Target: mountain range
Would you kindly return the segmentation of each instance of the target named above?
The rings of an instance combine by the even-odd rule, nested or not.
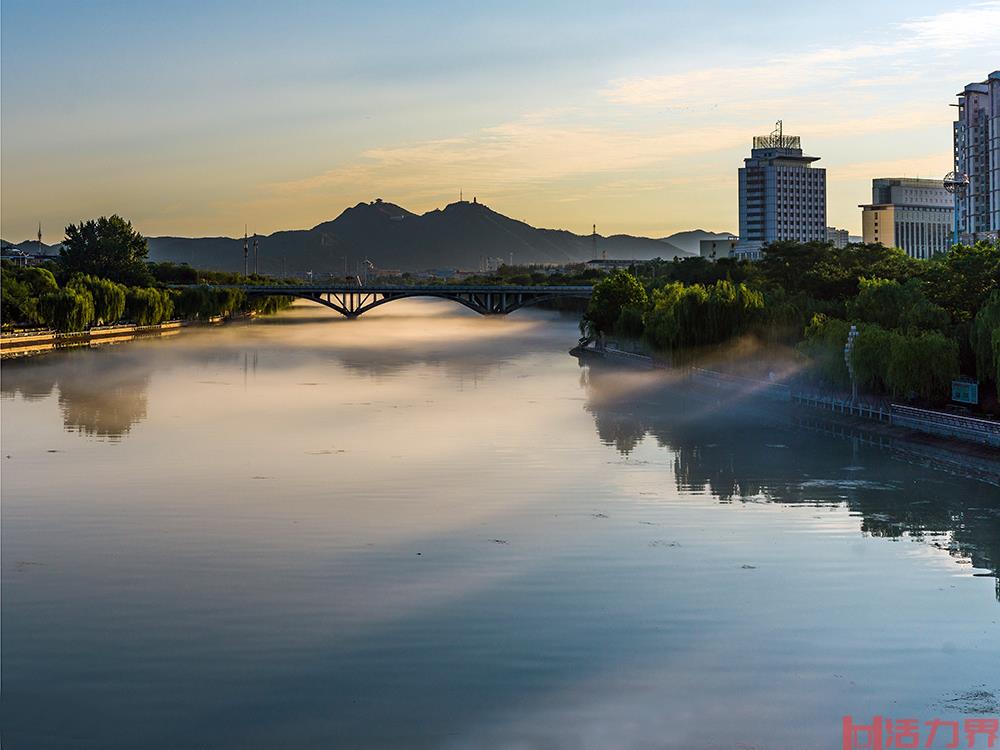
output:
[[[305,230],[288,230],[258,237],[258,268],[261,273],[299,275],[311,270],[316,274],[354,272],[366,257],[379,268],[406,271],[449,268],[478,270],[488,258],[517,264],[582,262],[605,255],[610,259],[667,259],[698,254],[699,239],[729,235],[693,230],[658,239],[625,235],[580,235],[564,230],[541,229],[503,215],[478,202],[461,201],[419,215],[399,206],[379,199],[347,208],[336,218]],[[213,237],[192,238],[163,236],[148,238],[149,260],[181,262],[200,268],[235,271],[244,269],[243,238]],[[18,245],[29,252],[37,249],[37,242],[28,241]],[[253,241],[251,237],[249,267],[253,269]]]

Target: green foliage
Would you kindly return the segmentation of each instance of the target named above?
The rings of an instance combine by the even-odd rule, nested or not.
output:
[[[922,275],[925,282],[929,299],[946,310],[954,321],[960,322],[971,321],[993,291],[1000,288],[1000,240],[991,242],[982,241],[973,246],[956,245],[947,253],[937,256],[928,262],[927,268]]]
[[[126,296],[126,287],[109,280],[80,274],[75,274],[66,285],[67,289],[89,293],[93,299],[94,309],[94,323],[98,325],[113,323],[121,320],[125,312]]]
[[[4,264],[0,282],[0,318],[4,325],[41,323],[38,307],[38,298],[42,295],[58,291],[58,286],[51,271],[37,267],[16,267],[11,264]]]
[[[59,263],[67,273],[80,273],[105,278],[124,284],[144,284],[150,281],[151,277],[145,262],[148,252],[146,240],[132,227],[131,223],[116,215],[67,226]]]
[[[763,318],[764,300],[760,292],[751,289],[742,283],[735,285],[726,279],[714,283],[708,287],[698,284],[686,286],[676,281],[654,291],[651,308],[647,316],[646,333],[652,344],[665,349],[673,349],[717,343],[743,334]]]
[[[859,333],[855,340],[852,352],[852,362],[858,385],[876,393],[889,391],[888,374],[889,357],[895,338],[899,335],[876,325],[864,325],[859,328]]]
[[[929,301],[924,293],[921,280],[914,278],[903,283],[889,279],[860,277],[858,295],[846,303],[847,316],[859,322],[872,323],[887,329],[922,330],[946,331],[950,323],[948,313],[941,307]]]
[[[127,290],[125,309],[127,318],[139,326],[154,325],[170,319],[173,314],[173,299],[168,291],[155,288],[132,287]]]
[[[638,338],[642,335],[644,328],[644,310],[637,306],[627,306],[622,308],[614,327],[614,331],[617,335],[634,338]]]
[[[811,374],[814,379],[824,384],[840,388],[850,388],[850,378],[844,357],[844,350],[851,325],[846,321],[828,317],[822,314],[815,314],[805,330],[804,339],[798,346],[799,351],[806,355],[812,362]]]
[[[1000,336],[1000,289],[993,291],[987,301],[980,309],[975,318],[970,331],[970,341],[975,358],[976,370],[979,379],[986,381],[991,380],[1000,385],[1000,363],[997,359],[996,342]]]
[[[584,321],[594,330],[601,333],[610,333],[619,319],[623,308],[630,307],[643,309],[647,306],[648,297],[645,289],[636,277],[627,271],[618,270],[595,283],[591,298],[584,316]]]
[[[995,376],[994,383],[1000,383],[1000,328],[996,328],[992,334],[992,343],[993,361]]]
[[[17,273],[18,277],[26,284],[32,294],[37,297],[47,293],[57,291],[59,287],[53,274],[50,270],[38,267],[30,267],[21,269]]]
[[[218,316],[228,316],[248,309],[246,296],[241,290],[203,285],[181,290],[176,302],[176,310],[181,317],[193,319],[206,319]]]
[[[163,284],[199,284],[199,271],[185,263],[163,262],[161,263],[149,263],[148,268],[154,280]]]
[[[959,354],[957,342],[937,332],[930,332],[917,335],[896,334],[893,338],[884,380],[893,396],[906,398],[917,397],[924,400],[940,400],[948,397],[952,379],[959,374]]]
[[[910,258],[901,250],[876,244],[851,244],[844,248],[836,248],[829,244],[816,242],[811,243],[777,242],[765,248],[762,259],[755,265],[752,279],[765,288],[780,287],[790,295],[802,293],[819,300],[833,300],[844,302],[857,294],[860,278],[874,277],[902,282],[915,275],[919,267],[918,262]]]
[[[92,322],[94,318],[94,300],[86,290],[78,289],[64,289],[45,293],[38,298],[38,318],[44,324],[60,332],[81,331],[87,328]]]

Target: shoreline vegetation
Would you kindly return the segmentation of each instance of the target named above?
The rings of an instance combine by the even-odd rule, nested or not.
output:
[[[628,270],[617,270],[597,282],[580,326],[585,338],[599,344],[611,336],[630,342],[639,352],[672,365],[698,365],[735,375],[772,380],[798,387],[850,394],[854,385],[857,400],[891,401],[920,408],[961,410],[973,416],[998,416],[997,383],[1000,378],[1000,240],[968,246],[959,245],[929,260],[914,260],[898,249],[860,243],[837,249],[830,244],[781,242],[765,247],[760,261],[686,259],[681,261],[637,263]],[[978,382],[978,406],[949,406],[952,380],[960,378]],[[850,349],[846,350],[853,325],[857,331]]]
[[[692,258],[640,262],[612,272],[578,266],[558,270],[510,266],[462,282],[519,285],[593,283],[593,295],[585,307],[571,301],[551,307],[581,312],[580,332],[600,345],[608,336],[627,340],[657,361],[683,365],[698,364],[733,375],[759,378],[835,393],[854,392],[851,398],[938,409],[948,406],[952,380],[961,377],[978,383],[979,403],[971,408],[950,406],[975,416],[1000,416],[996,385],[1000,378],[1000,240],[955,247],[928,260],[914,260],[900,250],[879,245],[778,242],[764,248],[760,261]],[[126,324],[144,329],[171,321],[193,322],[278,312],[295,301],[281,293],[281,287],[300,280],[201,270],[177,263],[149,263],[146,240],[124,219],[116,215],[69,226],[57,260],[25,268],[5,260],[2,265],[2,321],[4,333],[42,326],[64,336]],[[275,295],[249,297],[235,285],[274,286]],[[394,283],[427,283],[412,274],[402,274]]]
[[[219,286],[225,284],[261,283],[277,285],[273,279],[191,269],[173,264],[148,263],[146,240],[125,220],[117,215],[69,226],[58,259],[38,266],[22,267],[4,259],[2,265],[2,302],[0,316],[4,333],[41,327],[59,334],[78,334],[108,326],[130,325],[143,329],[178,321],[192,322],[249,315],[273,313],[292,305],[292,298],[279,295],[248,298],[241,290]],[[197,285],[182,290],[167,288],[176,282]]]

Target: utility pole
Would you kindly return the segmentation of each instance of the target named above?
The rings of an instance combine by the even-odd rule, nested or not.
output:
[[[244,277],[248,277],[248,265],[249,249],[247,231],[246,225],[245,224],[244,243],[243,249],[244,255]]]
[[[255,231],[253,242],[254,260],[254,276],[258,275],[258,239]]]

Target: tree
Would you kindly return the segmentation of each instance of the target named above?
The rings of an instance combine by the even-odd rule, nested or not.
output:
[[[812,371],[815,378],[826,384],[841,388],[850,387],[850,378],[844,358],[844,348],[846,344],[850,326],[847,321],[828,317],[822,314],[815,314],[806,329],[804,339],[798,346],[799,350],[812,361]]]
[[[996,361],[995,341],[1000,340],[1000,290],[994,290],[987,301],[978,312],[971,327],[970,334],[970,341],[975,357],[976,371],[980,379],[985,381],[992,380],[1000,385],[1000,362]]]
[[[61,332],[82,331],[90,325],[94,318],[94,306],[93,299],[88,291],[78,289],[64,289],[44,294],[38,299],[38,317],[44,324]]]
[[[612,331],[620,316],[623,308],[633,306],[644,310],[648,302],[648,298],[645,288],[635,276],[627,271],[619,269],[594,284],[592,295],[584,316],[584,322],[599,333],[608,333]]]
[[[973,246],[956,245],[946,253],[931,260],[924,274],[928,297],[946,310],[955,321],[964,322],[972,320],[994,290],[1000,287],[1000,240],[990,242],[982,241]]]
[[[75,274],[66,285],[66,288],[89,293],[93,299],[94,309],[94,322],[99,325],[111,323],[119,321],[124,315],[126,299],[126,287],[109,280],[80,274]]]
[[[926,401],[939,400],[948,397],[951,381],[959,372],[959,351],[957,342],[937,332],[929,332],[918,335],[898,335],[893,338],[886,373],[886,382],[894,396],[908,398],[916,396]]]
[[[126,297],[126,316],[137,325],[144,326],[157,324],[170,319],[173,313],[173,299],[168,291],[152,288],[133,287],[128,290]]]
[[[916,333],[928,330],[946,331],[950,322],[947,311],[927,299],[920,279],[912,278],[903,283],[890,279],[860,277],[857,296],[847,302],[846,309],[849,317],[859,322],[872,323],[887,329],[906,329]]]
[[[859,386],[878,393],[886,392],[888,388],[888,371],[890,355],[893,343],[898,334],[876,325],[862,325],[859,329],[859,334],[855,339],[851,355],[855,376]]]
[[[52,273],[47,269],[35,267],[18,268],[6,263],[3,268],[0,295],[0,317],[4,324],[23,323],[41,323],[38,308],[38,300],[41,295],[58,291],[58,285]]]
[[[67,273],[80,273],[109,279],[116,282],[129,285],[149,283],[151,278],[146,262],[148,251],[146,240],[132,227],[131,223],[116,215],[67,226],[59,261]]]

